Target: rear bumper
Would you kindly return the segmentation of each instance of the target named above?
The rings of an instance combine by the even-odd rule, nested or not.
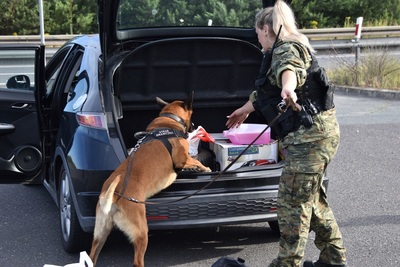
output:
[[[276,206],[277,190],[270,190],[265,191],[238,193],[218,194],[194,196],[180,202],[166,204],[148,205],[147,210],[148,224],[150,229],[173,229],[197,227],[204,227],[228,224],[250,223],[257,222],[276,220]],[[163,199],[151,199],[156,202],[162,203]]]
[[[181,201],[171,203],[171,201],[180,199],[180,197],[158,198],[153,198],[149,200],[158,204],[147,204],[146,208],[149,228],[150,230],[173,229],[207,227],[221,225],[239,224],[272,221],[276,220],[276,205],[277,189],[265,191],[219,194],[208,194],[196,195]],[[82,229],[87,232],[92,232],[95,224],[95,215],[83,216],[80,219]],[[97,197],[92,196],[85,199],[81,199],[80,203],[85,203],[92,202],[91,206],[96,205]],[[141,205],[143,204],[132,203],[132,205]]]
[[[156,203],[158,204],[146,204],[146,210],[149,229],[153,230],[193,228],[252,223],[273,221],[277,221],[277,205],[278,185],[277,180],[273,179],[274,183],[265,184],[270,179],[266,178],[259,179],[265,181],[263,186],[254,187],[208,188],[202,191],[197,194],[183,200],[179,200],[197,190],[162,192],[147,201]],[[95,210],[99,194],[99,192],[94,192],[86,193],[82,192],[77,194],[80,213],[78,214],[82,229],[86,232],[93,232],[95,223]],[[324,185],[327,190],[329,180],[325,176]],[[131,205],[144,205],[135,203]]]

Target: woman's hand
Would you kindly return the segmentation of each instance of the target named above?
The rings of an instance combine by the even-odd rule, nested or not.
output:
[[[297,80],[296,75],[293,71],[289,70],[287,70],[282,73],[282,87],[281,96],[285,101],[288,97],[292,99],[294,103],[296,103],[298,98],[295,92],[295,90],[297,87]]]
[[[226,125],[228,128],[237,127],[238,127],[246,120],[250,113],[254,111],[254,109],[253,105],[251,101],[248,101],[241,107],[235,110],[233,113],[226,117],[229,119],[227,120]]]

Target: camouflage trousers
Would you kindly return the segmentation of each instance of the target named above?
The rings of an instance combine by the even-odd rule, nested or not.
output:
[[[300,265],[304,255],[308,235],[311,230],[315,232],[315,245],[320,251],[319,260],[327,264],[338,265],[346,263],[346,251],[343,246],[342,237],[332,211],[329,206],[323,185],[323,177],[328,164],[336,153],[339,143],[339,130],[334,109],[314,116],[314,125],[308,129],[302,127],[294,133],[290,133],[283,141],[287,154],[285,160],[285,165],[280,180],[278,199],[278,221],[280,229],[279,253],[277,258],[272,261],[269,267],[296,267]]]

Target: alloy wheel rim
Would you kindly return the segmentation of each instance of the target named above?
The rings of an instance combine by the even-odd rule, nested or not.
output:
[[[61,228],[64,239],[66,241],[68,240],[70,235],[71,217],[71,198],[69,186],[66,175],[65,170],[62,175],[61,184],[60,197],[60,208],[61,224]]]

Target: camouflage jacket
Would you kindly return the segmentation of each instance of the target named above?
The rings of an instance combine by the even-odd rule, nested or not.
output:
[[[301,90],[301,88],[304,84],[306,80],[307,74],[307,69],[311,66],[312,58],[307,49],[307,47],[300,43],[291,41],[285,41],[279,40],[276,44],[276,46],[273,52],[272,59],[271,67],[266,74],[272,85],[276,85],[281,88],[282,86],[282,82],[281,78],[282,74],[285,70],[291,70],[295,73],[297,78],[298,90]],[[257,92],[253,91],[250,96],[251,103],[257,99]]]
[[[281,75],[286,70],[291,70],[296,73],[297,81],[296,92],[301,91],[307,77],[307,69],[312,65],[312,58],[306,46],[303,45],[297,42],[287,41],[283,41],[279,40],[273,52],[271,66],[266,75],[272,84],[281,88],[282,84]],[[338,123],[336,117],[336,109],[325,111],[313,116],[313,124],[309,129],[302,126],[297,130],[288,134],[282,141],[283,147],[293,144],[293,145],[327,139],[328,138],[334,138],[335,140],[339,140],[340,132]],[[253,91],[249,98],[253,103],[257,98],[257,91]]]

